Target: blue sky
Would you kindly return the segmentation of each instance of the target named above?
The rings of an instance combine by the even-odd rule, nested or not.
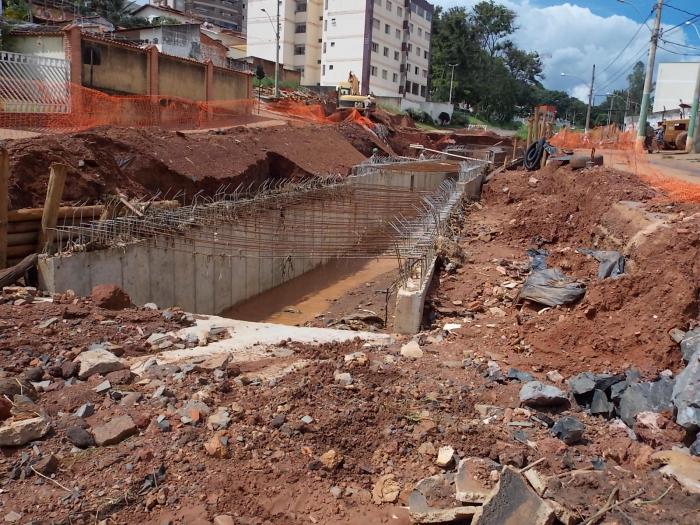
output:
[[[515,10],[518,16],[517,24],[519,28],[513,39],[522,48],[540,53],[543,59],[545,76],[544,85],[552,89],[561,89],[583,99],[588,91],[584,81],[590,78],[592,66],[597,65],[596,93],[602,95],[611,90],[626,87],[626,75],[637,60],[646,61],[650,31],[641,23],[652,11],[655,0],[625,0],[625,4],[614,0],[570,0],[566,2],[551,0],[496,0]],[[692,16],[682,11],[700,15],[700,0],[668,0],[662,12],[662,26],[668,33],[657,55],[657,62],[700,61],[700,38],[692,25],[683,24]],[[445,7],[474,5],[479,0],[433,0],[436,4]],[[700,16],[693,21],[700,32]],[[651,27],[653,20],[651,16],[647,22]]]

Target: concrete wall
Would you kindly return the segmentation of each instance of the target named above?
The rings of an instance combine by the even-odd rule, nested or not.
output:
[[[421,110],[429,114],[436,122],[440,113],[445,112],[452,116],[454,109],[454,104],[435,102],[417,102],[406,99],[403,99],[400,106],[402,110],[411,109]]]
[[[206,65],[189,61],[179,60],[176,58],[159,55],[158,70],[159,74],[158,85],[159,94],[184,98],[201,101],[206,99]]]
[[[147,94],[147,52],[136,48],[111,45],[104,42],[82,40],[82,56],[77,57],[83,62],[90,49],[94,49],[99,55],[101,64],[92,66],[88,63],[82,63],[82,76],[84,86],[106,91],[112,93],[139,94]]]
[[[214,67],[213,76],[213,83],[212,100],[222,100],[245,99],[250,98],[248,76],[226,69]]]
[[[8,43],[9,51],[37,56],[51,58],[66,59],[64,47],[64,38],[62,33],[57,35],[15,36],[8,37]]]

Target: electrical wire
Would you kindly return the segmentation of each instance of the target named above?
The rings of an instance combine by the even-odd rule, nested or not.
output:
[[[689,49],[700,51],[700,47],[680,43],[667,40],[663,38],[660,38],[661,41],[667,44],[670,44]]]
[[[669,53],[680,56],[691,56],[693,57],[700,56],[700,53],[683,53],[674,51],[666,48],[662,46],[658,45],[657,47]]]
[[[643,24],[639,25],[637,30],[632,37],[622,49],[601,72],[601,74],[607,71],[618,59],[636,38],[639,34],[642,28],[646,23],[649,19],[653,11],[653,9],[644,21]]]
[[[683,13],[694,17],[700,17],[700,14],[695,14],[681,8],[676,7],[672,5],[667,2],[667,3],[664,4],[664,6],[669,8]]]

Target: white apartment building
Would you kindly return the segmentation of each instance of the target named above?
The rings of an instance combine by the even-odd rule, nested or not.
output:
[[[280,0],[281,38],[280,61],[287,67],[292,67],[302,72],[302,85],[319,86],[334,89],[338,82],[347,80],[350,70],[361,80],[362,94],[372,93],[376,96],[425,102],[429,90],[430,39],[434,6],[425,0]],[[248,0],[247,34],[249,55],[275,61],[275,36],[276,0]]]

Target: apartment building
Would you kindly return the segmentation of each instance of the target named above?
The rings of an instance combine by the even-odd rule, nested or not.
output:
[[[425,0],[280,0],[280,62],[301,72],[303,85],[333,88],[341,81],[347,80],[350,70],[360,78],[362,94],[372,93],[378,97],[401,98],[418,102],[426,100],[429,90],[430,38],[434,6]],[[275,36],[276,0],[247,0],[248,55],[275,60]]]
[[[241,32],[245,29],[244,22],[245,0],[149,0],[150,5],[165,7],[188,14],[194,15],[203,20],[227,29]]]

